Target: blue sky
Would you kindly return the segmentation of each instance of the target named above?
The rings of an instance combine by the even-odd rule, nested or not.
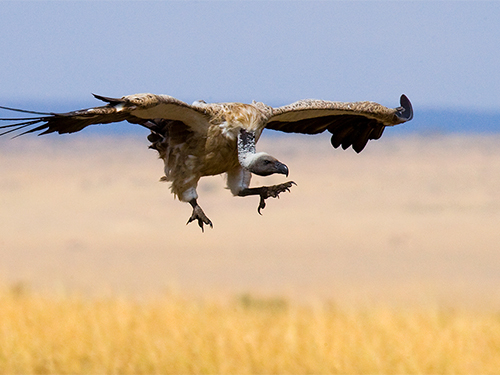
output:
[[[140,92],[168,94],[189,102],[195,100],[248,102],[254,99],[276,106],[286,104],[302,98],[315,98],[344,101],[373,100],[388,106],[397,106],[400,93],[407,93],[416,108],[455,109],[500,112],[500,2],[397,1],[224,1],[128,2],[116,1],[98,2],[19,1],[0,3],[0,102],[4,105],[22,104],[37,110],[44,103],[62,103],[52,110],[65,110],[65,103],[82,103],[78,107],[92,106],[98,103],[90,96],[91,92],[109,96],[119,96]]]

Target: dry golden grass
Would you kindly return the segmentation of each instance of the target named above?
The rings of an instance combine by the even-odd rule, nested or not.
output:
[[[175,295],[165,295],[145,301],[120,298],[87,298],[71,295],[57,297],[3,288],[0,294],[0,374],[71,373],[169,374],[190,373],[246,374],[267,373],[429,373],[450,374],[497,373],[500,366],[500,314],[491,312],[474,313],[463,310],[431,308],[401,309],[378,307],[366,309],[342,307],[332,304],[296,304],[280,299],[261,299],[245,295],[229,302],[215,299],[187,300]]]
[[[262,217],[256,213],[257,199],[232,198],[220,177],[204,179],[200,184],[200,203],[215,225],[202,235],[196,225],[184,226],[191,208],[172,199],[165,184],[155,183],[163,168],[144,140],[106,137],[89,139],[75,135],[71,137],[18,138],[12,141],[0,140],[0,281],[7,285],[27,283],[33,290],[0,288],[0,373],[497,373],[500,368],[500,230],[500,159],[499,136],[387,137],[370,144],[362,154],[332,150],[327,138],[294,138],[292,147],[289,138],[263,139],[259,146],[287,163],[298,186],[279,200],[270,200]],[[284,182],[273,178],[255,178],[254,185]],[[277,300],[252,296],[284,296]],[[178,292],[164,293],[167,285]]]

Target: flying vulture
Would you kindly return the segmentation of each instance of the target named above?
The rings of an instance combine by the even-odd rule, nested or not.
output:
[[[108,104],[103,106],[64,113],[38,112],[0,106],[2,109],[26,113],[30,117],[0,118],[11,123],[0,127],[5,129],[1,135],[18,131],[17,136],[40,131],[39,135],[55,132],[60,134],[77,132],[90,125],[126,121],[146,127],[152,133],[147,137],[151,143],[150,148],[157,150],[165,165],[162,180],[171,182],[170,191],[181,201],[190,203],[193,210],[187,223],[197,221],[203,232],[203,225],[213,225],[198,203],[197,185],[200,177],[226,173],[228,187],[234,196],[260,195],[258,213],[265,207],[265,200],[289,190],[295,182],[291,181],[271,186],[249,187],[252,173],[262,176],[278,173],[288,176],[288,167],[268,153],[256,151],[256,145],[264,128],[290,133],[317,134],[329,130],[333,147],[346,149],[351,146],[359,154],[370,139],[380,139],[386,126],[393,126],[411,120],[413,116],[411,103],[404,94],[400,99],[400,107],[392,109],[373,102],[337,102],[307,99],[276,108],[255,101],[251,104],[235,103],[207,103],[200,100],[190,105],[169,95],[138,94],[115,98],[93,95]]]

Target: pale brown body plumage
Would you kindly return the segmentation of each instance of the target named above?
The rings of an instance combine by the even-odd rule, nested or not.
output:
[[[392,126],[411,120],[413,113],[409,100],[403,95],[401,99],[401,107],[389,108],[373,102],[335,102],[319,100],[302,100],[283,107],[274,108],[258,102],[250,104],[234,103],[212,103],[196,102],[190,105],[168,95],[138,94],[119,98],[95,97],[109,103],[105,106],[65,113],[45,113],[0,107],[4,109],[27,113],[37,116],[18,118],[0,118],[13,123],[0,127],[6,129],[1,135],[23,129],[23,134],[39,131],[43,134],[54,132],[69,133],[79,131],[89,125],[126,121],[141,125],[151,130],[150,136],[151,148],[156,149],[165,164],[165,175],[162,179],[171,182],[171,192],[180,199],[193,205],[193,213],[189,221],[197,220],[203,230],[203,224],[212,225],[197,202],[196,186],[201,177],[226,173],[229,188],[233,194],[241,196],[260,195],[259,213],[265,205],[265,199],[275,197],[292,186],[290,181],[279,185],[249,188],[252,173],[266,176],[275,173],[288,174],[287,167],[267,153],[257,153],[255,146],[265,128],[281,131],[308,134],[316,134],[327,130],[332,134],[331,143],[336,148],[340,146],[345,149],[351,147],[359,153],[369,140],[380,138],[386,126]]]
[[[265,119],[261,111],[253,106],[239,103],[226,103],[222,106],[213,107],[205,104],[205,110],[214,112],[204,132],[193,132],[186,126],[177,122],[165,122],[167,137],[161,137],[158,141],[153,143],[152,147],[158,150],[165,163],[165,176],[163,180],[171,182],[171,192],[182,201],[189,201],[193,197],[188,193],[196,188],[199,178],[206,176],[216,175],[224,173],[237,174],[241,168],[238,158],[237,140],[239,129],[248,124],[247,129],[254,130],[257,134],[256,141],[260,137]],[[184,196],[187,191],[188,195]]]

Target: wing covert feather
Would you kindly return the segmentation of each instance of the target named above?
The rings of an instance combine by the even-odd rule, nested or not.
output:
[[[345,149],[351,145],[356,152],[361,152],[369,140],[380,138],[386,126],[393,126],[411,120],[413,116],[412,105],[406,96],[402,95],[400,99],[401,106],[397,108],[389,108],[374,102],[365,101],[361,102],[335,102],[319,100],[302,100],[283,107],[273,108],[272,114],[269,118],[266,128],[274,130],[292,133],[313,134],[323,133],[326,129],[332,134],[331,143],[336,148],[340,146]]]
[[[193,106],[167,95],[137,94],[118,98],[112,98],[94,95],[98,99],[109,103],[104,106],[73,111],[65,113],[52,113],[29,111],[5,107],[0,108],[13,111],[26,113],[39,116],[11,118],[0,118],[0,120],[13,122],[11,124],[0,126],[0,129],[6,129],[1,135],[23,130],[18,136],[29,133],[38,132],[45,134],[56,132],[60,134],[77,132],[90,125],[97,124],[105,124],[126,121],[149,128],[150,120],[159,119],[181,121],[194,130],[202,132],[206,129],[208,122],[208,115],[206,109],[197,106]]]

